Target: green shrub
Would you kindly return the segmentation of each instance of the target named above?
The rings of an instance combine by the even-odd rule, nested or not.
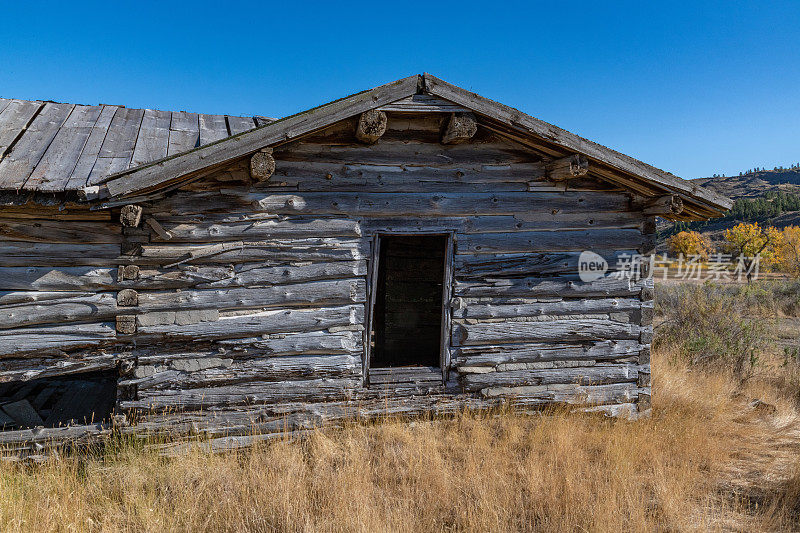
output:
[[[776,305],[773,290],[755,285],[745,286],[722,285],[714,283],[707,283],[702,285],[686,284],[659,286],[656,296],[656,312],[658,319],[654,343],[657,348],[668,346],[693,365],[723,365],[741,380],[749,378],[759,361],[759,355],[768,343],[769,316]]]

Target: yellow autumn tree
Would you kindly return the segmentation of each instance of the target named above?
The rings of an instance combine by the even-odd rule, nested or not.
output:
[[[668,238],[667,243],[668,249],[671,255],[676,256],[682,254],[686,257],[695,256],[699,256],[703,261],[708,259],[711,247],[706,237],[695,231],[682,231]]]
[[[775,266],[779,261],[780,250],[783,248],[784,236],[781,231],[773,227],[762,227],[757,223],[741,223],[725,231],[725,250],[735,257],[747,257],[751,258],[760,255],[760,265],[765,266]]]
[[[800,275],[800,227],[796,226],[788,226],[783,229],[781,246],[778,250],[777,261],[780,270],[797,276]]]

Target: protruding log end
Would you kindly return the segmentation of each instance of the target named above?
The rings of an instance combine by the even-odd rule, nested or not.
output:
[[[266,181],[272,176],[275,170],[275,161],[270,149],[269,151],[256,152],[250,159],[250,173],[252,178],[257,181]]]
[[[117,305],[120,307],[132,307],[138,305],[138,294],[136,290],[130,289],[121,289],[117,294]]]
[[[467,142],[477,133],[477,121],[475,115],[471,113],[452,113],[446,129],[441,140],[442,144],[457,144]]]
[[[587,158],[580,154],[574,154],[549,162],[547,165],[548,178],[552,181],[558,182],[585,176],[589,170],[589,162]]]
[[[128,227],[138,227],[142,218],[143,209],[141,206],[133,205],[126,205],[122,207],[120,214],[120,221],[123,226]]]
[[[360,115],[356,129],[355,136],[361,142],[370,144],[374,143],[386,132],[388,119],[385,112],[374,109],[365,112]]]
[[[677,195],[667,195],[647,201],[644,205],[643,210],[643,214],[650,216],[663,216],[667,217],[679,215],[683,212],[684,206],[682,198]]]
[[[117,281],[120,282],[128,280],[138,280],[140,272],[139,266],[135,265],[119,265],[117,273]]]
[[[128,335],[136,333],[136,315],[118,315],[116,318],[116,329],[117,333]]]

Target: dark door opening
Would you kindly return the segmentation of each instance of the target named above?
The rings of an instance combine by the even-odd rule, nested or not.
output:
[[[375,288],[376,293],[373,314],[374,348],[371,352],[370,368],[383,368],[409,366],[439,367],[440,361],[444,271],[448,237],[440,235],[427,236],[381,236],[379,245],[378,272]]]

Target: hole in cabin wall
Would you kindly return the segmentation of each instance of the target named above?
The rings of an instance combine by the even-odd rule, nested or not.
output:
[[[370,364],[371,368],[386,368],[408,366],[438,367],[440,363],[440,353],[443,288],[447,236],[384,236],[380,237],[380,253],[373,320],[374,342]]]
[[[73,374],[62,376],[0,383],[0,430],[12,430],[30,428],[38,426],[51,427],[96,423],[110,420],[116,401],[118,372],[115,368],[111,370]]]

